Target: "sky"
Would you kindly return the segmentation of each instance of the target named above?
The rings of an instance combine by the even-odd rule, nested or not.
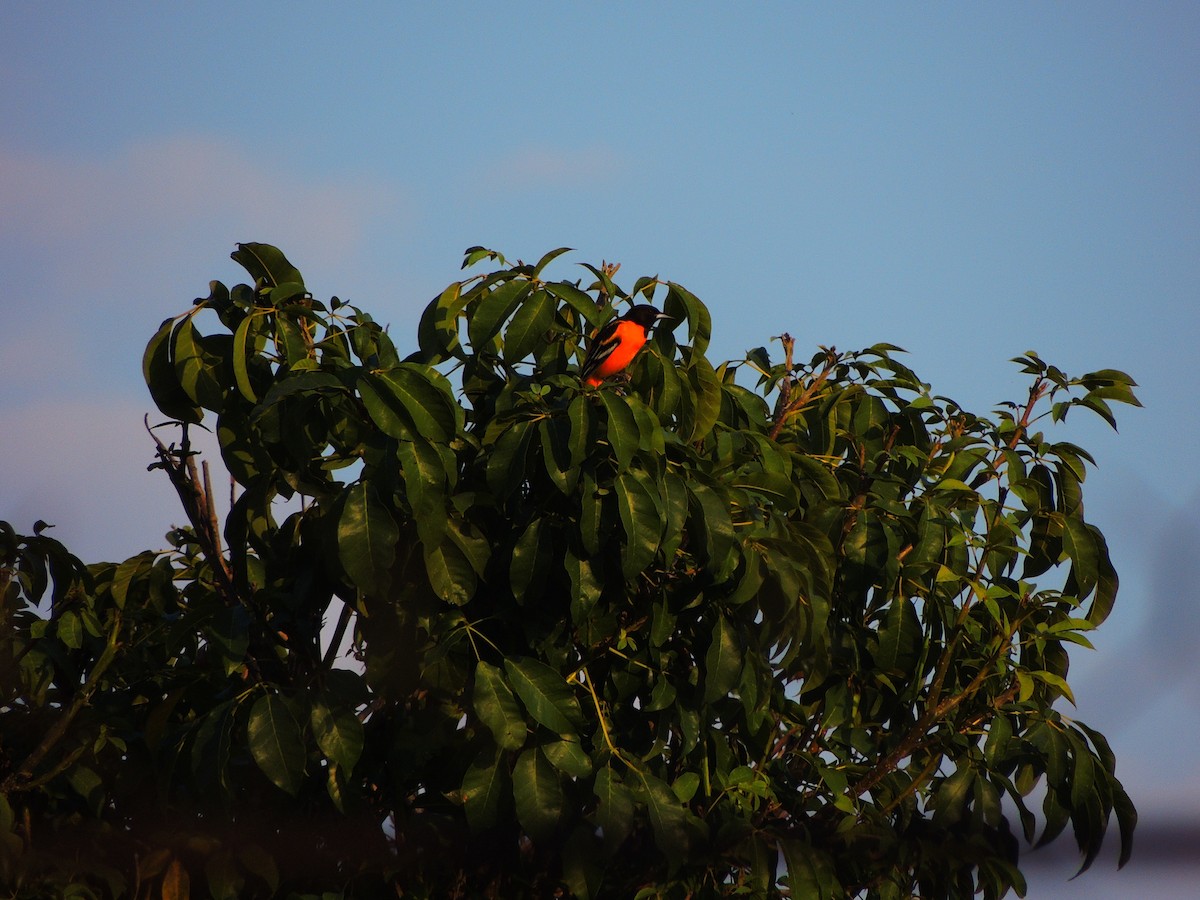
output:
[[[27,532],[37,518],[87,562],[164,547],[163,535],[180,517],[140,422],[152,408],[140,376],[141,351],[159,323],[207,293],[210,278],[233,284],[245,275],[228,257],[238,241],[280,245],[319,299],[335,294],[368,310],[408,347],[422,306],[458,275],[463,249],[480,244],[529,261],[558,246],[576,247],[549,274],[580,278],[579,262],[619,261],[625,286],[644,273],[682,282],[713,311],[712,359],[735,358],[787,330],[809,351],[893,342],[934,390],[982,412],[1025,391],[1011,357],[1030,349],[1071,374],[1116,367],[1134,376],[1145,409],[1118,408],[1121,433],[1074,415],[1055,435],[1088,447],[1100,463],[1086,483],[1087,518],[1104,530],[1123,583],[1114,615],[1072,663],[1079,718],[1111,737],[1123,781],[1142,812],[1144,840],[1200,815],[1200,667],[1193,641],[1200,628],[1200,469],[1192,463],[1200,429],[1190,396],[1200,325],[1200,5],[1184,2],[947,4],[483,3],[7,3],[0,5],[0,515]],[[1144,862],[1116,873],[1110,860],[1068,885],[1070,870],[1050,860],[1034,865],[1031,897],[1191,896],[1198,870]]]

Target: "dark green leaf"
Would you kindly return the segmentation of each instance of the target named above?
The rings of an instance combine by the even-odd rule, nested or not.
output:
[[[458,410],[446,378],[432,368],[415,363],[402,363],[395,367],[365,375],[359,384],[360,393],[370,416],[383,432],[393,437],[411,439],[418,437],[441,442],[449,441],[456,435]]]
[[[539,748],[534,747],[523,751],[517,759],[513,772],[513,792],[518,820],[529,835],[536,841],[547,839],[553,834],[563,814],[564,795],[558,774]]]
[[[780,847],[786,866],[790,896],[794,898],[810,898],[814,900],[838,900],[846,896],[838,880],[828,857],[828,855],[801,840],[780,840]]]
[[[481,754],[466,770],[461,787],[461,793],[468,822],[473,831],[480,831],[491,827],[496,823],[504,797],[508,794],[510,781],[506,767],[501,759]]]
[[[505,680],[501,669],[481,660],[476,667],[475,682],[473,698],[475,712],[491,732],[499,747],[514,750],[523,746],[527,731],[526,724],[515,696]]]
[[[614,852],[624,841],[632,829],[634,822],[634,803],[632,794],[617,775],[607,766],[598,770],[594,784],[595,797],[599,800],[594,819],[604,832],[604,844],[609,853]]]
[[[572,734],[582,725],[582,717],[578,702],[566,681],[554,670],[544,663],[531,657],[505,659],[503,664],[510,684],[533,718],[557,734]]]
[[[520,305],[504,333],[504,350],[503,355],[506,362],[514,363],[523,359],[535,350],[540,342],[544,341],[553,321],[555,306],[553,298],[543,290],[536,290]]]
[[[657,550],[663,522],[656,495],[651,492],[648,476],[639,470],[631,470],[619,475],[614,484],[614,491],[621,520],[626,536],[626,549],[622,559],[623,571],[627,577],[633,577],[653,561]]]
[[[690,846],[690,839],[686,825],[687,815],[686,810],[669,786],[654,776],[640,772],[638,797],[647,807],[656,844],[667,860],[670,872],[676,870],[686,857]]]
[[[143,359],[143,375],[155,404],[162,413],[172,419],[194,424],[199,423],[202,418],[201,409],[184,390],[172,358],[173,334],[176,324],[176,319],[166,319],[147,345]]]
[[[705,702],[710,703],[729,694],[736,686],[741,676],[742,664],[742,654],[741,645],[734,628],[724,616],[718,616],[705,659],[705,689],[704,696]]]
[[[267,287],[273,287],[290,282],[303,286],[303,278],[301,274],[276,247],[261,243],[240,243],[230,257],[237,262],[247,271],[257,284]]]
[[[326,758],[348,772],[353,770],[362,752],[364,741],[364,733],[362,723],[352,709],[344,706],[330,706],[319,700],[311,709],[311,726],[318,746]]]
[[[424,559],[431,586],[441,599],[455,606],[460,606],[469,602],[475,592],[478,582],[477,574],[468,557],[456,542],[452,533],[448,530],[441,543],[433,546],[423,545]]]
[[[548,264],[558,257],[572,250],[574,248],[561,247],[544,254],[534,268],[533,273],[534,277],[538,277]]]
[[[640,440],[640,431],[631,409],[624,399],[610,391],[604,391],[599,395],[607,413],[606,429],[605,434],[616,458],[620,469],[627,468],[638,448]]]
[[[359,481],[347,490],[337,529],[339,557],[344,568],[359,589],[368,594],[383,594],[390,584],[390,569],[394,561],[396,547],[399,541],[399,529],[389,510],[379,499],[370,483]]]
[[[1100,551],[1093,533],[1089,526],[1076,516],[1068,516],[1065,521],[1063,540],[1064,550],[1072,561],[1072,575],[1078,591],[1078,598],[1083,599],[1090,595],[1097,583],[1100,571],[1099,559]]]
[[[588,323],[592,329],[599,329],[605,317],[604,310],[597,306],[593,298],[573,285],[566,282],[544,284],[545,290],[560,300],[565,302]]]
[[[250,751],[259,768],[275,784],[287,793],[295,795],[299,789],[303,778],[305,766],[305,752],[301,730],[284,701],[275,695],[267,694],[256,700],[251,710],[247,727],[247,735]]]
[[[542,751],[554,767],[566,775],[578,778],[584,778],[591,774],[592,770],[591,760],[578,741],[570,738],[546,742],[541,747]]]
[[[474,304],[468,324],[468,335],[473,348],[477,353],[485,349],[487,344],[498,334],[503,323],[522,300],[530,291],[531,285],[529,281],[514,278],[485,293],[479,301]]]

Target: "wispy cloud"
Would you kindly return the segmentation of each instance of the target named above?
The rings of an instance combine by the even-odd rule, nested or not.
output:
[[[243,146],[208,135],[175,135],[131,144],[115,156],[89,159],[37,156],[0,149],[0,238],[51,258],[62,288],[109,286],[115,278],[128,279],[156,262],[163,267],[196,253],[197,240],[218,241],[223,248],[236,240],[266,240],[286,245],[299,255],[337,262],[352,254],[367,225],[377,217],[403,215],[405,202],[397,186],[362,177],[311,179],[274,164],[266,151],[251,153]]]
[[[0,378],[6,389],[0,407],[59,392],[113,395],[116,378],[132,386],[145,341],[162,318],[186,308],[191,297],[206,294],[208,279],[243,276],[226,257],[238,240],[278,243],[308,273],[344,272],[362,265],[363,245],[381,228],[403,233],[413,214],[405,192],[389,179],[364,176],[307,176],[273,160],[269,150],[247,147],[209,135],[175,135],[132,143],[110,156],[33,155],[0,145],[0,270],[6,274],[0,292],[6,327],[0,330]],[[217,267],[224,257],[227,274]]]

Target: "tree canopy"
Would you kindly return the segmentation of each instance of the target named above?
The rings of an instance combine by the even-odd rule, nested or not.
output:
[[[1128,375],[1108,369],[1072,378],[1030,351],[1017,358],[1029,392],[983,416],[931,391],[886,343],[852,353],[821,347],[810,358],[789,335],[715,367],[706,355],[713,325],[706,306],[680,284],[644,276],[624,291],[614,266],[587,266],[586,284],[544,276],[560,249],[530,265],[472,247],[463,265],[488,269],[453,283],[424,309],[413,346],[402,346],[361,307],[313,298],[297,269],[274,246],[244,243],[233,254],[251,283],[221,285],[158,328],[145,350],[144,377],[163,421],[152,422],[154,467],[175,486],[184,516],[165,549],[86,566],[46,535],[0,527],[0,879],[15,896],[471,896],[904,898],[1024,895],[1020,850],[1072,830],[1086,870],[1115,817],[1125,863],[1136,818],[1104,736],[1067,715],[1069,650],[1110,614],[1118,584],[1102,532],[1083,515],[1088,452],[1047,434],[1080,406],[1114,424],[1112,402],[1137,404]],[[595,389],[577,374],[588,335],[633,301],[654,303],[668,315],[626,374]],[[190,440],[198,427],[214,431],[233,486],[226,504]]]

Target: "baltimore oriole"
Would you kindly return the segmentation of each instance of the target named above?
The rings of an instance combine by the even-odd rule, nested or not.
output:
[[[620,317],[612,320],[600,329],[592,341],[580,370],[580,377],[587,384],[594,387],[600,385],[605,379],[618,373],[627,367],[647,341],[649,330],[657,320],[667,317],[652,305],[637,305]]]

